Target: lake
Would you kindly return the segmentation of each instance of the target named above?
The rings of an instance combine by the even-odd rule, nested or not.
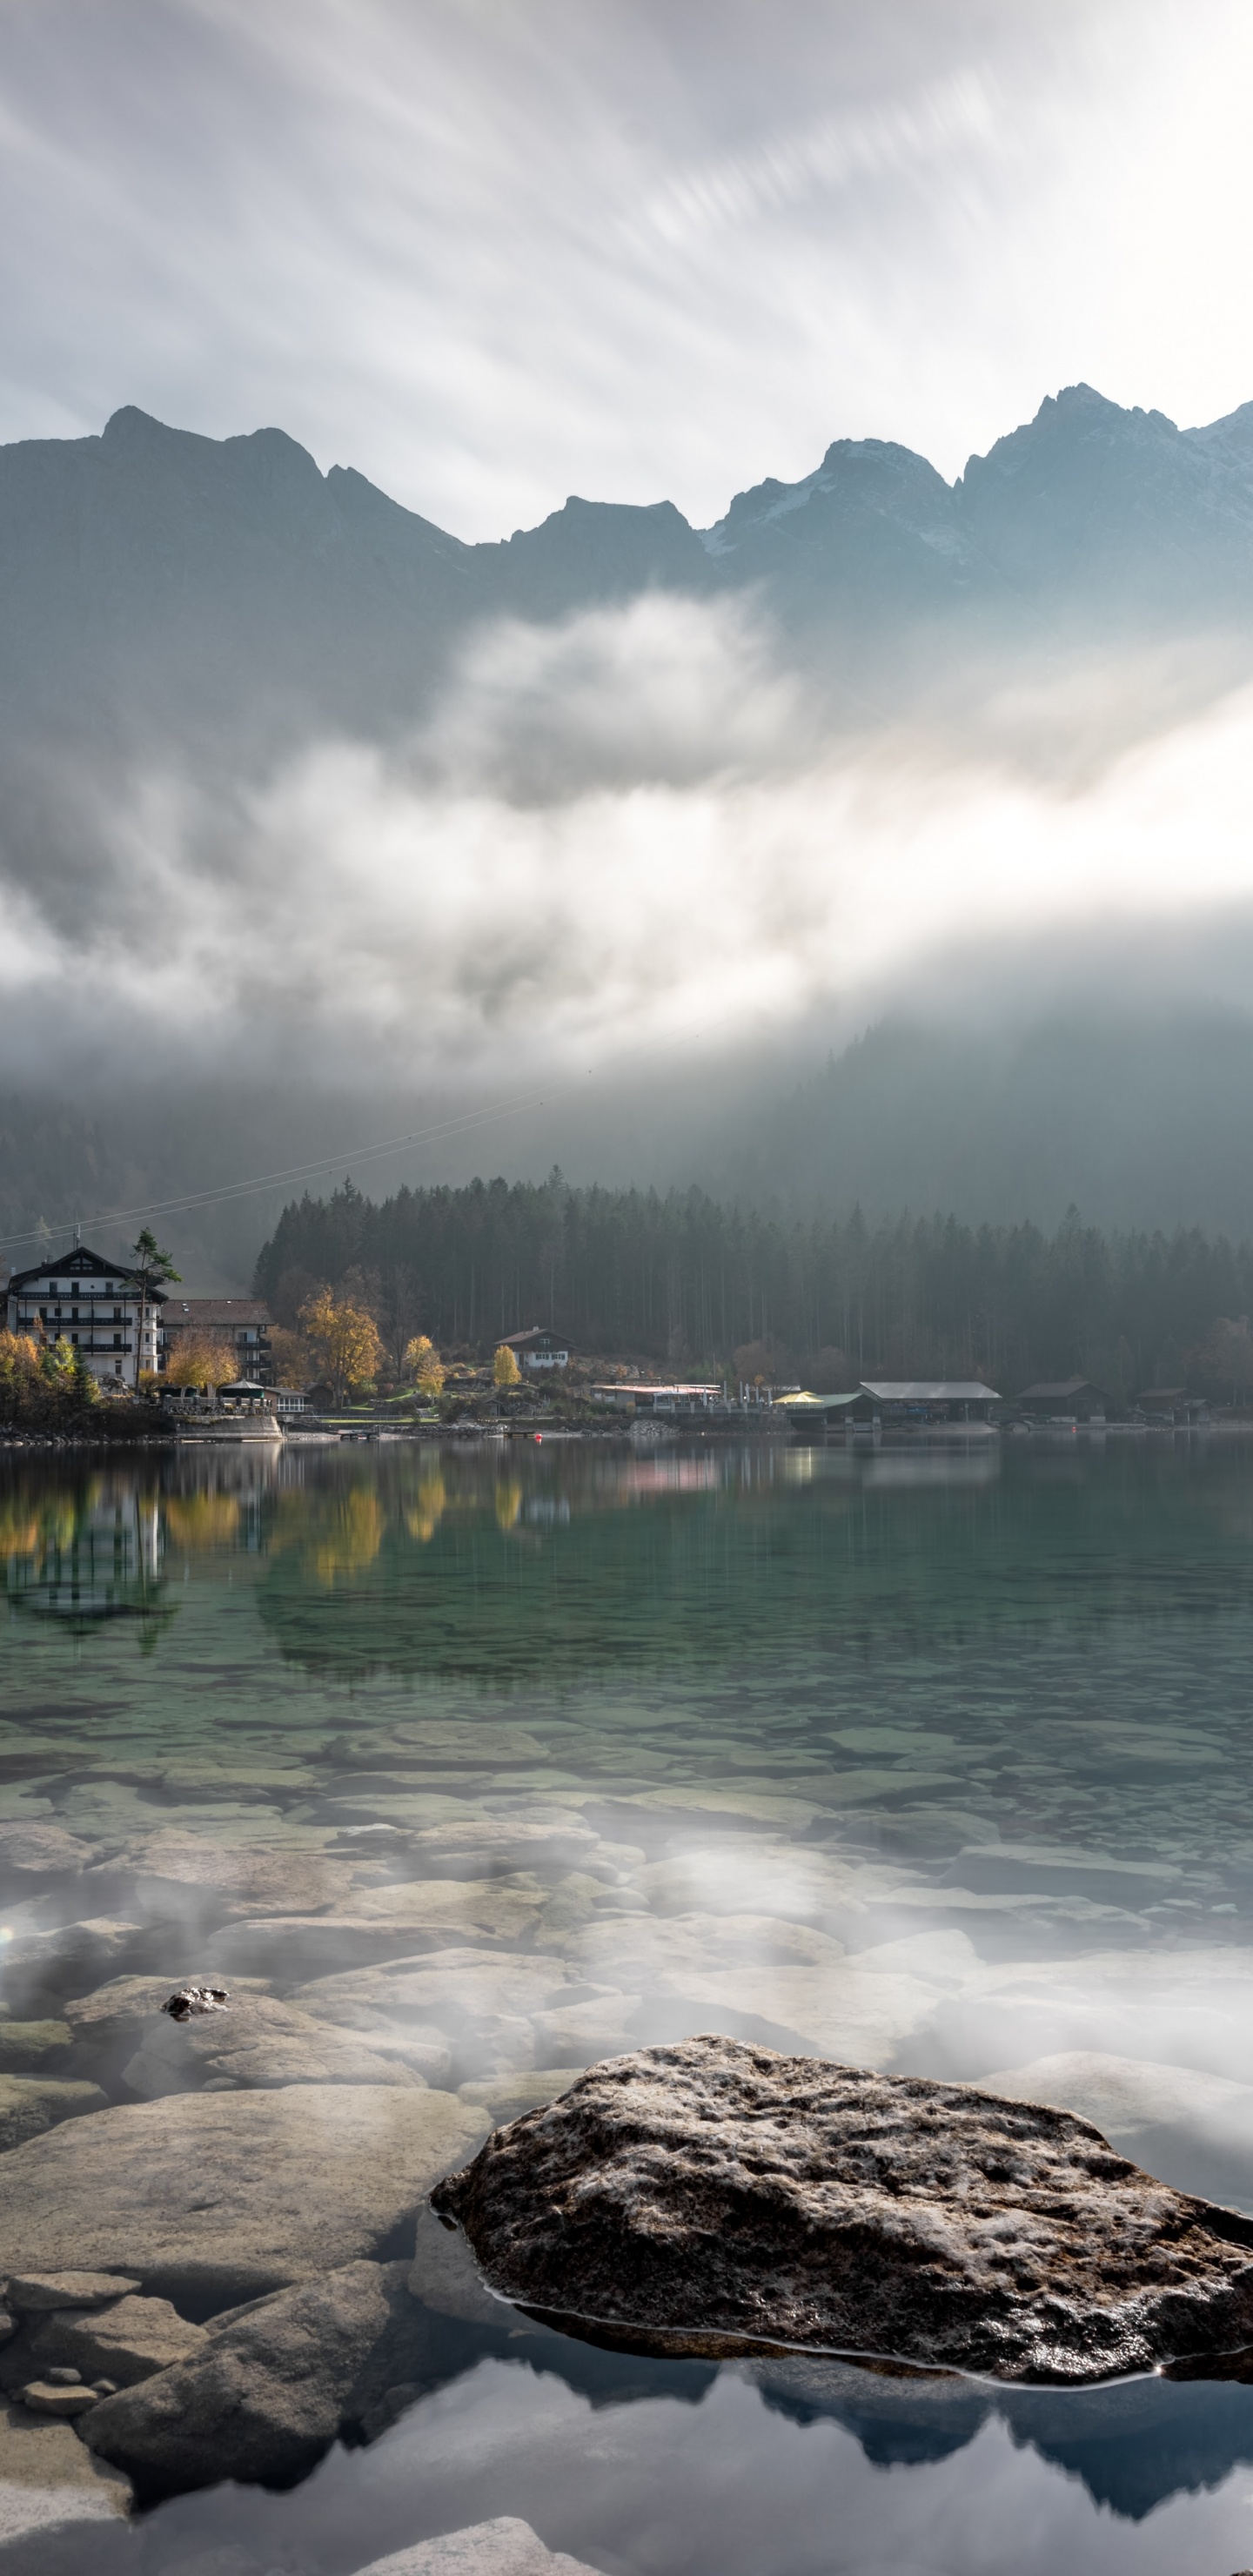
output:
[[[596,2057],[705,2029],[894,2071],[977,2080],[1079,2110],[1163,2179],[1253,2209],[1253,1442],[1199,1436],[856,1451],[717,1446],[656,1452],[557,1443],[152,1454],[134,1462],[10,1455],[0,1466],[0,1542],[7,1582],[0,1817],[4,2009],[50,2015],[126,1975],[249,1980],[497,2120],[553,2094]],[[89,2533],[98,2576],[341,2576],[425,2536],[506,2513],[613,2576],[1122,2576],[1228,2576],[1253,2562],[1253,2385],[1142,2379],[1088,2392],[1020,2390],[780,2356],[715,2365],[618,2355],[527,2324],[433,2317],[425,2382],[370,2444],[335,2449],[287,2493],[223,2484]],[[123,2031],[91,2073],[118,2100],[154,2098],[177,2081],[139,2031]],[[0,2575],[73,2566],[56,2536],[0,2545]]]

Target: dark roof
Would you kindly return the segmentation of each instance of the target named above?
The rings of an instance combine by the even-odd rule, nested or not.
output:
[[[1134,1400],[1139,1404],[1172,1401],[1176,1402],[1190,1400],[1188,1388],[1180,1386],[1165,1388],[1152,1388],[1142,1391]]]
[[[205,1325],[268,1326],[270,1322],[269,1308],[263,1300],[250,1297],[224,1298],[199,1297],[187,1298],[169,1297],[165,1323],[167,1331],[172,1327]]]
[[[539,1344],[550,1344],[564,1348],[569,1348],[568,1337],[548,1328],[534,1326],[504,1338],[502,1345],[515,1350]]]
[[[36,1265],[10,1277],[7,1293],[19,1293],[30,1283],[46,1278],[66,1277],[72,1280],[108,1277],[130,1282],[135,1274],[124,1259],[108,1259],[81,1245],[58,1257],[49,1256]],[[164,1302],[166,1292],[156,1286],[149,1286],[149,1302]]]
[[[1000,1401],[997,1392],[980,1381],[862,1381],[860,1392],[882,1401]]]
[[[1107,1391],[1080,1376],[1059,1382],[1040,1382],[1022,1390],[1020,1400],[1039,1399],[1070,1398],[1084,1391],[1104,1396]]]

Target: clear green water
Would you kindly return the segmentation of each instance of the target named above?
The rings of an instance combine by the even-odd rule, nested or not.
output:
[[[928,2075],[997,2076],[1085,2111],[1167,2180],[1253,2206],[1253,1444],[1200,1440],[868,1454],[712,1450],[652,1457],[571,1447],[230,1454],[119,1466],[12,1459],[0,1469],[0,1546],[8,1581],[0,1794],[6,2005],[28,2015],[134,1969],[180,1977],[209,1963],[329,2010],[323,1978],[365,1977],[380,2045],[415,2045],[386,1960],[430,1955],[438,1992],[421,2017],[441,2085],[469,2085],[496,2116],[607,2051],[705,2028]],[[292,2494],[222,2487],[90,2540],[93,2564],[146,2576],[340,2576],[431,2532],[509,2512],[609,2576],[973,2576],[975,2571],[1230,2571],[1253,2561],[1253,2387],[1152,2381],[1076,2396],[897,2381],[818,2364],[663,2365],[446,2323],[432,2387],[370,2448],[335,2452]],[[61,1825],[78,1849],[48,1869],[5,1827]],[[471,1996],[460,1974],[438,1967],[446,1948],[482,1952]]]

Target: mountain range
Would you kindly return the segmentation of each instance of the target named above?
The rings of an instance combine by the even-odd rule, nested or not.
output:
[[[321,473],[310,454],[278,428],[217,441],[120,409],[98,437],[20,442],[0,449],[0,727],[9,746],[80,744],[126,757],[158,740],[249,759],[324,728],[386,741],[425,711],[467,629],[504,615],[539,623],[657,591],[698,599],[750,593],[807,665],[890,695],[900,685],[904,647],[924,666],[968,648],[1253,628],[1253,402],[1207,427],[1181,431],[1160,412],[1122,408],[1081,384],[1052,398],[949,485],[923,457],[889,441],[836,439],[815,471],[791,485],[770,477],[737,496],[711,528],[695,530],[668,500],[644,508],[572,497],[540,525],[496,543],[467,544],[392,501],[351,467]]]

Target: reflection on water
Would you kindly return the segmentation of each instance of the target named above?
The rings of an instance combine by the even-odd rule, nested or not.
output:
[[[25,1458],[0,1469],[0,1546],[10,1610],[0,1744],[3,2000],[11,2017],[67,2017],[79,2071],[124,2102],[174,2081],[115,1981],[215,1971],[296,2006],[324,2041],[412,2070],[502,2119],[608,2051],[708,2028],[875,2065],[975,2079],[1075,2106],[1166,2179],[1253,2207],[1253,1449],[1237,1442],[1065,1452],[704,1450],[643,1458],[606,1444],[156,1455],[128,1464]],[[101,2569],[338,2576],[435,2529],[508,2511],[610,2576],[901,2570],[1230,2570],[1253,2560],[1253,2387],[1152,2381],[1083,2395],[1000,2391],[798,2359],[712,2367],[625,2359],[541,2331],[432,2318],[409,2411],[365,2451],[336,2450],[292,2496],[229,2488],[174,2503],[92,2547]]]
[[[79,1624],[128,1615],[149,1623],[162,1609],[163,1517],[155,1493],[144,1491],[125,1473],[92,1474],[69,1483],[40,1481],[32,1490],[12,1492],[0,1506],[0,1558],[4,1561],[8,1604]],[[175,1511],[225,1513],[233,1536],[239,1509],[233,1498],[216,1497],[173,1504]]]

